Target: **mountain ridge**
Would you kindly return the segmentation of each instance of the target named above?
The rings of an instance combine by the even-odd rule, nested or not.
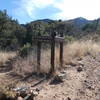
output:
[[[93,21],[95,20],[89,20],[85,18],[81,17],[77,17],[77,18],[66,20],[60,20],[62,19],[58,20],[46,19],[41,19],[30,22],[30,23],[39,22],[49,23],[59,21],[61,21],[65,23],[70,23],[74,25],[76,27],[81,28],[87,24],[92,22]]]

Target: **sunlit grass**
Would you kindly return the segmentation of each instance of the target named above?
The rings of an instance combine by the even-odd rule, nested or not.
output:
[[[10,59],[11,59],[16,56],[16,53],[14,52],[12,52],[0,51],[0,66],[2,66]]]

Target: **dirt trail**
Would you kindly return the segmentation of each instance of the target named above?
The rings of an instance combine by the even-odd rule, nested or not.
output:
[[[33,99],[36,100],[100,100],[100,56],[98,56],[95,58],[91,56],[86,56],[88,57],[85,57],[81,60],[74,59],[73,64],[67,65],[65,65],[63,70],[59,73],[64,73],[66,77],[64,78],[64,82],[63,82],[59,84],[52,84],[51,86],[50,82],[51,80],[45,82],[39,85],[41,87],[42,85],[42,89],[38,92],[40,93]],[[16,78],[9,75],[10,72],[6,72],[8,73],[0,73],[0,85],[5,83],[9,83],[19,79],[17,76]],[[36,81],[32,78],[28,80],[32,81],[31,82],[32,84]],[[27,85],[30,82],[26,82]],[[24,84],[26,83],[24,82],[23,82]]]
[[[95,58],[88,56],[90,57],[86,57],[81,61],[76,61],[76,66],[66,65],[64,71],[66,75],[66,78],[63,83],[61,83],[57,85],[50,85],[49,82],[45,84],[44,83],[44,88],[35,99],[36,100],[100,100],[100,64],[99,57],[98,57],[94,59]],[[77,70],[80,66],[82,69],[81,73],[80,71],[79,73]]]

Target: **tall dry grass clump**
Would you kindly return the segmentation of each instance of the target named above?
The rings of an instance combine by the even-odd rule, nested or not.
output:
[[[14,58],[16,55],[16,53],[14,52],[12,52],[0,51],[0,66],[4,66],[6,62],[10,59]]]
[[[30,53],[25,57],[24,58],[22,57],[17,58],[15,62],[13,64],[13,71],[18,74],[22,76],[29,75],[27,74],[34,73],[39,73],[37,72],[42,73],[48,73],[48,72],[50,68],[50,50],[49,49],[47,50],[42,49],[41,52],[41,63],[40,70],[38,69],[37,62],[37,52],[34,50],[30,51]]]
[[[71,43],[70,43],[66,45],[65,44],[64,51],[64,61],[67,62],[71,61],[72,60],[77,57],[81,58],[87,55],[90,55],[94,57],[99,53],[100,53],[100,47],[99,43],[94,42],[90,40],[86,41],[78,41]]]

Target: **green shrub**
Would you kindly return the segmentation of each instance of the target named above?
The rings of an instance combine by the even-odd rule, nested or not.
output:
[[[26,44],[21,48],[20,47],[19,54],[21,57],[26,57],[28,54],[31,48],[31,44],[28,43]]]
[[[65,39],[66,42],[71,42],[75,41],[75,38],[72,36],[66,36]]]

